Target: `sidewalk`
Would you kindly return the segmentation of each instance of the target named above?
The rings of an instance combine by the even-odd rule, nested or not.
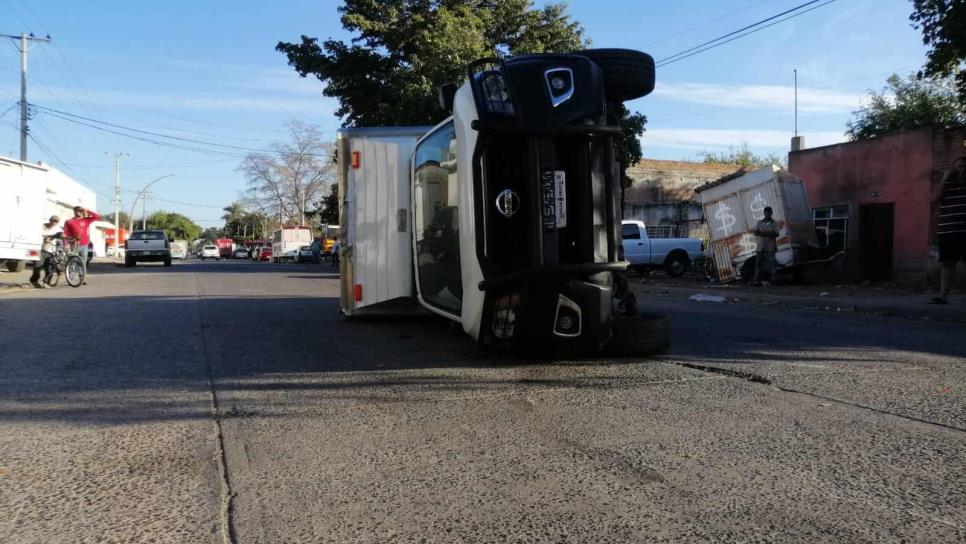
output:
[[[929,291],[869,285],[784,285],[764,287],[753,287],[741,284],[712,284],[699,282],[692,278],[642,277],[633,276],[628,278],[638,295],[661,296],[689,299],[695,295],[706,295],[724,298],[724,301],[690,302],[694,304],[748,304],[798,308],[831,312],[853,312],[884,316],[966,323],[966,295],[957,292],[951,295],[949,305],[931,305],[927,303],[936,294]]]

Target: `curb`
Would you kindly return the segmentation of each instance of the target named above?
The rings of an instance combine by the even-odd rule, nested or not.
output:
[[[852,299],[844,299],[836,297],[802,297],[778,294],[770,295],[740,291],[732,293],[723,292],[718,288],[709,291],[727,299],[727,304],[746,303],[765,306],[788,307],[835,313],[857,313],[887,317],[957,323],[966,323],[966,305],[954,303],[950,306],[929,306],[925,300],[920,301],[923,308],[919,309],[906,304],[900,306],[877,303],[865,303]],[[706,293],[710,290],[684,287],[650,286],[646,285],[634,285],[635,290],[644,291],[644,295],[669,296],[686,299],[695,294]]]

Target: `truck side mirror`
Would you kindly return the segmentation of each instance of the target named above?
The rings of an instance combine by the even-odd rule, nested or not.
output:
[[[447,84],[440,87],[438,91],[438,98],[440,107],[445,111],[451,112],[453,108],[453,103],[458,87],[456,84]]]

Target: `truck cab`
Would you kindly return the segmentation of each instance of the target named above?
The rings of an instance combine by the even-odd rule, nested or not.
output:
[[[430,129],[414,127],[421,134],[411,151],[407,183],[389,181],[385,196],[370,195],[375,175],[354,177],[353,171],[371,162],[397,164],[384,153],[400,153],[400,144],[385,152],[348,143],[339,148],[346,176],[342,214],[346,244],[343,266],[343,312],[350,315],[363,305],[382,300],[380,293],[398,294],[410,288],[421,307],[452,320],[477,341],[487,345],[550,346],[565,351],[601,348],[610,340],[620,282],[614,276],[630,265],[622,256],[620,221],[621,179],[615,148],[622,131],[615,116],[620,102],[645,95],[653,89],[654,67],[650,55],[628,50],[595,50],[566,54],[540,54],[501,59],[484,59],[470,64],[464,84],[441,89],[440,102],[453,115]],[[411,244],[407,264],[390,253],[400,239]],[[388,224],[359,218],[382,216]],[[359,205],[364,198],[372,202],[372,208]]]

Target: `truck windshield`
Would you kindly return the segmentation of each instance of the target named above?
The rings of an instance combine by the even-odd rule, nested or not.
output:
[[[414,212],[418,283],[419,291],[425,302],[443,310],[459,315],[462,303],[462,291],[457,193],[456,135],[453,124],[449,123],[433,134],[424,139],[417,147],[415,154]]]

